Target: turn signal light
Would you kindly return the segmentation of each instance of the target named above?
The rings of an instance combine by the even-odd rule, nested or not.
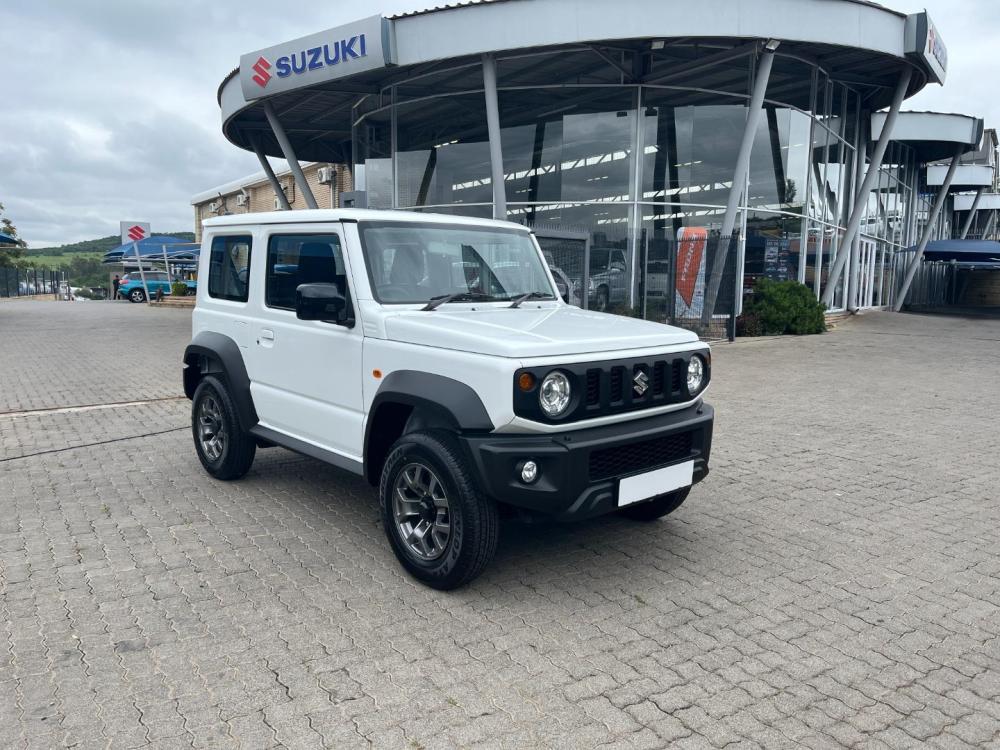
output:
[[[527,392],[533,388],[535,384],[535,377],[529,373],[523,373],[519,376],[518,383],[519,387],[522,391]]]

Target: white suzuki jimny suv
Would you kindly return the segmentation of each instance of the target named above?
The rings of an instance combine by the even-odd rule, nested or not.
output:
[[[184,389],[191,400],[194,445],[203,467],[217,479],[236,480],[249,470],[257,449],[279,445],[361,475],[378,489],[385,534],[404,569],[433,588],[452,589],[476,577],[495,555],[501,515],[541,515],[558,519],[580,519],[615,511],[645,522],[673,512],[685,499],[692,485],[707,476],[714,412],[701,398],[710,380],[710,349],[690,332],[656,323],[578,309],[563,302],[533,234],[513,223],[421,214],[359,210],[312,210],[224,216],[205,221],[192,340],[184,355]]]

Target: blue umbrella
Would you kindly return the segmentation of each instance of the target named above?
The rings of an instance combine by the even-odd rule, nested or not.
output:
[[[103,258],[103,263],[116,263],[135,257],[135,251],[134,247],[137,243],[140,257],[154,256],[162,259],[164,245],[192,245],[189,241],[171,236],[161,235],[153,235],[136,243],[130,242],[114,248],[106,252]],[[168,255],[171,250],[168,246]]]

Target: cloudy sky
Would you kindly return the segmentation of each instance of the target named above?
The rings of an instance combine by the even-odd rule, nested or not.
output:
[[[0,5],[4,68],[3,106],[0,110],[0,201],[30,246],[41,247],[117,233],[119,219],[151,220],[155,232],[193,229],[192,194],[258,170],[255,157],[234,147],[222,138],[215,95],[219,82],[237,63],[241,53],[379,12],[389,14],[438,4],[444,0],[363,0],[354,3],[324,2],[277,3],[272,0],[215,0],[9,0]],[[988,126],[1000,126],[1000,106],[994,92],[1000,73],[1000,13],[997,0],[887,0],[890,8],[912,12],[926,5],[949,47],[950,67],[947,87],[932,86],[908,101],[905,108],[956,111],[984,116]]]

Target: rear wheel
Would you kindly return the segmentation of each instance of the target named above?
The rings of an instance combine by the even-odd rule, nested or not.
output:
[[[477,577],[494,557],[499,533],[499,521],[496,503],[478,492],[460,449],[452,436],[445,432],[425,431],[404,435],[392,446],[383,468],[380,484],[381,509],[384,529],[394,552],[402,565],[415,578],[436,589],[448,590],[460,587]]]
[[[140,288],[136,288],[129,292],[128,297],[131,302],[136,303],[140,303],[145,301],[146,297],[144,290]]]
[[[641,521],[653,521],[668,515],[678,509],[684,503],[690,491],[690,487],[670,493],[658,496],[651,500],[627,506],[619,510],[620,514],[631,519]]]
[[[203,377],[196,390],[192,402],[192,432],[198,457],[206,471],[215,478],[223,480],[238,479],[246,474],[253,462],[257,443],[239,424],[234,404],[223,382],[214,376]]]

